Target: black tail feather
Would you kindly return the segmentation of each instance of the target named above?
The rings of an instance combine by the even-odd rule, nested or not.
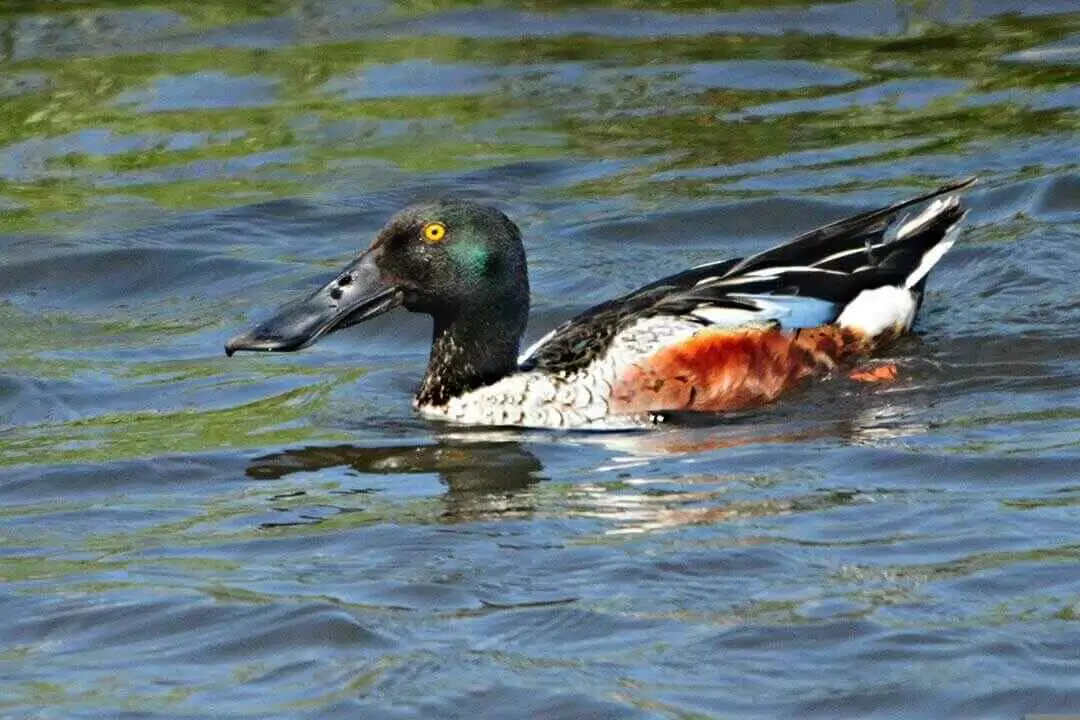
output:
[[[899,213],[912,206],[967,187],[975,183],[977,178],[970,177],[950,182],[931,192],[878,209],[845,218],[802,234],[789,242],[749,257],[730,269],[725,275],[730,276],[754,271],[760,268],[806,264],[808,258],[825,258],[844,251],[868,246],[880,241]],[[860,264],[865,263],[865,256],[857,255]],[[826,265],[830,269],[845,269]],[[953,224],[957,217],[947,224]]]

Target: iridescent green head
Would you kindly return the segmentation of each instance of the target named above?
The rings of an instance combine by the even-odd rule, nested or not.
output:
[[[513,370],[517,347],[526,324],[530,304],[526,257],[518,228],[500,210],[466,201],[445,200],[408,207],[395,215],[378,234],[370,247],[328,284],[306,298],[282,307],[270,320],[229,340],[225,350],[230,354],[238,350],[298,350],[315,342],[322,336],[366,320],[399,306],[434,317],[435,345],[431,361],[449,365],[448,374],[470,368],[481,377]]]

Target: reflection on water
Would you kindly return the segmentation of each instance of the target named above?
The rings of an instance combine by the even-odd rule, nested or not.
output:
[[[440,440],[434,445],[414,445],[369,447],[341,445],[290,449],[254,458],[244,473],[253,479],[275,480],[294,473],[308,473],[331,468],[347,468],[362,477],[369,474],[396,475],[414,474],[435,475],[447,487],[444,520],[464,521],[511,512],[517,514],[530,512],[529,488],[542,479],[540,461],[519,444],[514,442],[468,443]],[[364,488],[351,491],[364,493]]]
[[[442,521],[453,522],[553,514],[600,518],[615,524],[612,533],[642,532],[817,509],[852,500],[860,491],[856,488],[791,497],[780,495],[759,501],[728,501],[729,484],[745,479],[739,474],[681,474],[671,477],[634,477],[658,458],[694,462],[696,457],[737,449],[836,441],[869,446],[886,445],[926,432],[926,423],[909,421],[913,408],[860,396],[856,406],[841,405],[832,409],[831,416],[809,423],[795,418],[778,423],[773,412],[759,411],[718,421],[714,415],[672,417],[673,423],[659,431],[616,433],[532,433],[535,440],[553,436],[566,445],[600,449],[609,460],[593,472],[618,474],[615,481],[579,477],[572,487],[538,488],[536,483],[552,483],[557,474],[546,471],[542,462],[521,440],[523,433],[510,430],[463,429],[439,432],[433,444],[312,446],[286,449],[250,459],[244,474],[251,479],[273,481],[292,475],[315,477],[337,476],[344,487],[333,492],[344,496],[366,495],[381,490],[363,484],[371,476],[435,476],[444,487]],[[269,521],[264,528],[325,521],[326,514],[294,514],[289,519]],[[304,499],[308,491],[300,489],[271,497],[271,501]],[[337,513],[363,511],[361,506],[329,507]]]
[[[1080,17],[1075,0],[957,0],[489,2],[27,0],[0,4],[0,669],[3,717],[779,717],[1003,717],[1080,711],[1076,674],[1080,395],[1077,108]],[[534,295],[530,340],[585,307],[688,265],[754,252],[822,222],[975,173],[967,230],[932,276],[918,334],[885,353],[901,370],[895,383],[869,386],[834,377],[771,407],[724,417],[683,417],[654,433],[582,434],[467,430],[431,425],[414,417],[408,401],[426,361],[431,328],[423,317],[387,316],[298,355],[224,360],[220,348],[230,332],[341,266],[405,202],[451,194],[497,204],[523,227]]]

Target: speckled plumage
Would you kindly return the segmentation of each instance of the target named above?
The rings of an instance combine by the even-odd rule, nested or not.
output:
[[[669,317],[642,318],[614,336],[605,350],[583,366],[554,372],[528,370],[510,375],[473,391],[450,399],[446,404],[435,406],[416,403],[418,411],[426,417],[472,425],[516,425],[530,427],[611,429],[649,425],[656,419],[648,411],[616,415],[611,413],[613,387],[627,370],[662,348],[690,337],[702,328],[700,323]]]

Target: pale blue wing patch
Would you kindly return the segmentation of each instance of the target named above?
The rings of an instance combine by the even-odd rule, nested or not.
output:
[[[841,309],[837,304],[823,299],[805,296],[736,294],[732,293],[730,297],[754,306],[754,309],[748,309],[704,306],[694,310],[691,314],[716,326],[733,328],[748,325],[776,322],[784,329],[810,328],[830,323],[835,320]]]

